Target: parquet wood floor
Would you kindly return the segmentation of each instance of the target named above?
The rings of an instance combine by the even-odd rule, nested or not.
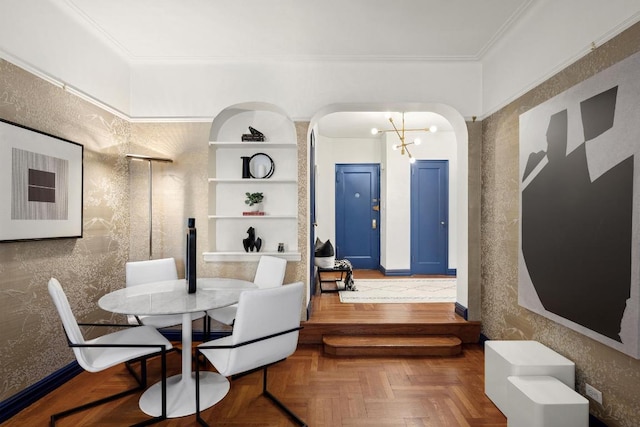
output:
[[[484,394],[484,353],[479,344],[465,344],[462,356],[450,357],[335,357],[324,354],[319,344],[301,344],[294,355],[269,369],[269,389],[312,427],[507,427],[506,418]],[[99,373],[82,373],[1,425],[2,427],[25,426],[47,426],[50,414],[129,387],[134,384],[123,365]],[[257,426],[282,427],[295,425],[265,398],[260,396],[262,376],[259,371],[231,381],[231,390],[223,400],[203,413],[205,419],[213,426]],[[59,421],[58,426],[124,426],[147,419],[138,407],[138,396],[134,395]],[[167,420],[156,425],[177,427],[195,425],[195,416]],[[168,373],[172,375],[180,372],[180,355],[174,352],[168,356]],[[159,359],[149,362],[149,383],[159,380]],[[406,310],[418,309],[421,304],[407,304]],[[360,314],[354,312],[353,316],[358,322]],[[369,316],[376,316],[371,308]]]
[[[294,355],[269,370],[269,389],[312,427],[352,427],[359,426],[376,427],[452,427],[456,426],[483,427],[506,427],[506,418],[484,394],[483,351],[478,344],[466,344],[461,357],[333,357],[324,355],[319,345],[301,345]],[[134,384],[123,367],[114,367],[103,373],[83,373],[2,424],[4,426],[47,426],[49,414]],[[265,398],[260,396],[262,376],[259,371],[232,381],[230,393],[218,404],[204,412],[204,418],[214,426],[294,426],[292,422]],[[137,396],[131,396],[89,411],[60,420],[59,426],[123,426],[146,419],[138,408]],[[162,421],[161,426],[195,426],[195,416]],[[170,375],[180,371],[180,356],[173,352],[168,358]],[[159,361],[150,361],[150,381],[159,379]]]
[[[321,293],[317,292],[312,301],[311,317],[307,323],[363,323],[394,324],[409,323],[420,324],[452,322],[464,323],[464,319],[456,316],[453,303],[405,304],[368,304],[364,303],[352,304],[341,303],[337,293]],[[361,279],[369,280],[387,278],[377,270],[354,270],[353,275],[356,280]],[[449,277],[447,276],[411,276],[412,278],[425,277]],[[400,276],[393,279],[401,279],[406,276]]]

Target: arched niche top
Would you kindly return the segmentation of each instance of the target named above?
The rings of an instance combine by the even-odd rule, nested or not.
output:
[[[210,141],[241,141],[241,134],[250,133],[249,126],[253,127],[264,134],[266,141],[282,142],[287,141],[296,141],[296,137],[295,124],[288,116],[284,110],[279,107],[272,104],[260,102],[247,102],[230,106],[221,111],[213,120],[210,133]]]
[[[450,123],[453,130],[459,143],[463,145],[464,151],[466,153],[468,138],[468,131],[464,117],[454,108],[445,104],[435,103],[417,103],[351,103],[331,104],[324,107],[315,114],[310,121],[309,132],[315,127],[321,118],[330,114],[344,112],[430,112],[435,113],[443,117]]]

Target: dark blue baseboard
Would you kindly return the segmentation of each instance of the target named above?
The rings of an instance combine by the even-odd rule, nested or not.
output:
[[[589,414],[589,427],[607,427],[607,425],[597,418],[591,414]]]
[[[460,316],[464,318],[466,320],[468,320],[468,309],[459,303],[457,301],[455,304],[455,313]]]
[[[164,337],[173,342],[182,342],[182,333],[181,329],[162,329],[160,331]],[[219,331],[213,330],[209,339],[215,339],[230,335],[230,331]],[[202,331],[198,331],[194,330],[192,336],[192,341],[204,341],[204,334]]]
[[[409,269],[387,270],[382,266],[378,266],[378,270],[386,276],[411,276],[412,274],[411,270]],[[445,274],[449,276],[456,276],[457,274],[457,269],[447,269]]]
[[[312,308],[313,306],[311,301],[313,300],[311,298],[309,302],[309,303],[306,308],[306,318],[308,321],[311,317],[313,310]]]
[[[491,340],[487,336],[481,333],[480,332],[479,340],[479,344],[481,344],[484,348],[484,344],[485,342]]]
[[[386,270],[384,267],[380,266],[379,271],[380,271],[386,276],[410,276],[412,271],[408,270]]]
[[[0,402],[0,423],[4,422],[30,405],[84,371],[75,361],[23,390],[10,398]]]
[[[66,366],[25,389],[15,395],[4,401],[0,402],[0,423],[5,421],[74,377],[84,371],[78,364],[76,360]],[[168,340],[179,343],[182,339],[181,329],[165,329],[160,331]],[[217,339],[229,335],[229,332],[216,331],[212,331],[210,339]],[[203,341],[203,335],[202,331],[193,331],[193,341]]]

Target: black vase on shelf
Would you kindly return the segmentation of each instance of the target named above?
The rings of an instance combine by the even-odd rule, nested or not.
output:
[[[242,161],[242,177],[243,179],[247,179],[251,178],[250,163],[251,157],[247,156],[243,156],[241,157]]]

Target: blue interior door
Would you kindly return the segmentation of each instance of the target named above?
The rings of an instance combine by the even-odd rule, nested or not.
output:
[[[422,160],[412,164],[411,179],[411,274],[446,274],[448,265],[448,160]]]
[[[380,168],[379,164],[336,164],[335,210],[336,214],[336,259],[348,259],[355,269],[378,269],[380,262],[379,204],[379,184]]]

